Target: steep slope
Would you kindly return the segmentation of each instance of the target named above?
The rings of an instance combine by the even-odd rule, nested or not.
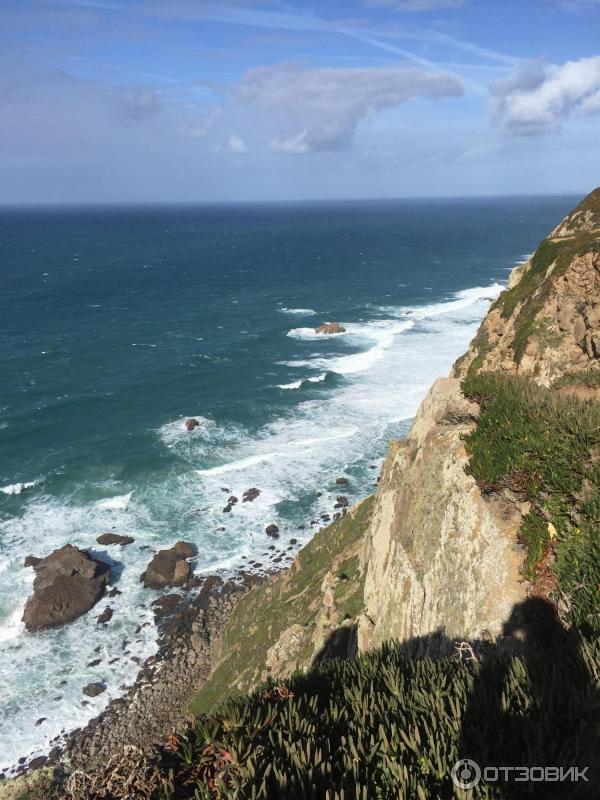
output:
[[[468,458],[463,439],[475,426],[479,411],[478,405],[463,398],[457,379],[438,379],[420,407],[407,440],[391,444],[374,503],[372,522],[366,538],[361,563],[365,574],[364,611],[359,620],[359,649],[364,650],[379,646],[392,638],[400,641],[419,640],[415,655],[441,655],[438,641],[442,633],[447,640],[491,639],[499,635],[513,605],[525,598],[526,586],[521,582],[522,550],[517,545],[522,506],[503,495],[483,495],[474,478],[466,473]]]
[[[542,385],[549,386],[566,376],[597,370],[600,366],[600,188],[596,188],[542,242],[529,260],[515,269],[510,276],[508,289],[500,295],[483,322],[468,352],[456,362],[453,377],[464,378],[469,370],[499,371],[530,376]],[[592,385],[596,385],[598,377],[591,374]]]

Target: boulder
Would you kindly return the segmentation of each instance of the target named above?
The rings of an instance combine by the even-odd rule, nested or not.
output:
[[[108,532],[100,535],[96,539],[96,543],[106,546],[114,545],[127,546],[136,540],[132,537]]]
[[[346,496],[340,495],[341,496],[337,496],[336,501],[337,501],[335,505],[334,504],[334,508],[344,508],[348,507],[349,503],[348,499]]]
[[[346,330],[340,323],[333,321],[324,323],[315,329],[315,333],[329,335],[333,334],[344,333]]]
[[[109,606],[98,616],[97,620],[97,624],[105,624],[109,622],[113,615],[113,609]]]
[[[348,479],[344,477],[338,477],[336,480],[336,485],[347,485],[348,483]]]
[[[192,569],[187,560],[196,554],[196,548],[191,544],[179,540],[171,549],[159,550],[154,556],[142,577],[145,586],[158,589],[183,586],[190,580]]]
[[[94,682],[85,686],[82,690],[83,694],[89,697],[95,697],[104,692],[106,688],[104,684],[100,682]]]
[[[35,563],[31,562],[36,574],[33,586],[33,593],[27,601],[23,616],[23,621],[28,631],[36,631],[57,627],[72,621],[90,610],[102,597],[110,577],[110,568],[108,564],[93,558],[85,551],[71,545],[65,545]]]
[[[192,431],[201,424],[199,422],[196,418],[190,418],[186,420],[185,425],[186,429],[191,432]]]
[[[277,538],[279,534],[279,530],[278,526],[274,524],[271,524],[266,527],[266,531],[267,535],[272,537]]]
[[[255,500],[261,493],[259,489],[254,487],[247,490],[243,493],[242,502],[251,502]]]

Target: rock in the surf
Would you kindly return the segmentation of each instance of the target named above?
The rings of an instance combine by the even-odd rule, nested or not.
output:
[[[96,539],[96,543],[106,546],[116,545],[127,546],[136,540],[132,537],[108,532],[100,535]]]
[[[97,620],[97,624],[105,624],[109,622],[113,615],[113,609],[109,606],[98,616]]]
[[[143,583],[147,587],[158,589],[183,586],[187,583],[191,576],[192,569],[187,559],[192,558],[196,553],[195,547],[189,543],[179,541],[172,548],[160,550],[156,553],[142,576]]]
[[[346,330],[340,323],[333,321],[324,323],[315,329],[316,333],[329,335],[333,334],[344,333]]]
[[[95,697],[104,692],[106,687],[103,683],[99,682],[94,682],[85,686],[82,690],[83,694],[89,697]]]
[[[251,502],[255,500],[259,496],[261,492],[258,488],[253,487],[243,492],[242,502]]]
[[[279,534],[279,530],[278,526],[274,524],[270,524],[265,529],[268,536],[272,537],[277,538]]]
[[[109,565],[90,556],[87,552],[69,544],[52,552],[49,556],[38,560],[30,557],[30,563],[36,574],[33,586],[33,593],[27,601],[23,616],[23,621],[28,631],[37,631],[62,625],[72,621],[90,610],[102,597],[110,577],[110,569]]]
[[[347,485],[348,483],[348,479],[344,477],[338,477],[336,480],[336,485]]]
[[[185,426],[188,431],[192,431],[200,425],[199,421],[195,418],[190,418],[185,421]]]

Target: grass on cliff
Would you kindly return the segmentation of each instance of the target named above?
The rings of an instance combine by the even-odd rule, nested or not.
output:
[[[450,769],[459,758],[471,758],[481,765],[530,765],[586,766],[600,753],[599,639],[582,641],[574,637],[564,649],[509,659],[495,653],[482,663],[454,659],[413,661],[404,656],[402,647],[393,643],[349,661],[333,660],[278,684],[268,683],[249,696],[229,699],[212,716],[202,716],[176,744],[176,754],[163,765],[162,800],[206,800],[210,798],[260,800],[438,800],[453,797],[463,800],[531,797],[531,784],[499,784],[482,782],[470,792],[453,788]],[[580,794],[573,784],[544,784],[544,798],[595,797],[595,793]]]
[[[561,598],[567,607],[571,621],[585,632],[600,632],[600,404],[575,398],[542,388],[527,380],[493,373],[483,373],[469,376],[462,384],[465,395],[481,402],[481,415],[477,427],[466,437],[465,444],[470,457],[468,470],[484,490],[510,489],[532,504],[520,528],[520,539],[526,550],[524,573],[541,592]]]
[[[600,369],[589,369],[579,372],[566,374],[554,382],[553,388],[574,387],[578,387],[594,389],[600,388]]]
[[[293,625],[301,626],[302,649],[298,654],[294,668],[307,668],[315,655],[315,618],[322,602],[321,586],[327,572],[332,572],[337,581],[334,587],[335,606],[340,620],[355,618],[362,609],[363,585],[364,580],[358,569],[358,560],[363,538],[371,514],[372,496],[361,503],[354,512],[349,512],[337,521],[318,532],[300,552],[290,570],[277,575],[266,584],[255,586],[237,605],[223,632],[221,650],[224,655],[219,665],[191,705],[192,712],[198,713],[210,710],[225,696],[251,690],[267,677],[265,655],[268,649],[277,642],[282,633]]]

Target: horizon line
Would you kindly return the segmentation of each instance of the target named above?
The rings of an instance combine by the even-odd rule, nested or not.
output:
[[[582,196],[587,196],[592,190],[564,190],[548,192],[449,195],[415,195],[350,197],[346,198],[341,197],[323,198],[316,197],[280,199],[168,200],[123,200],[109,199],[105,200],[15,201],[0,200],[0,210],[11,209],[93,208],[108,207],[171,207],[285,205],[319,204],[410,201],[414,202],[427,201],[446,201],[507,199]]]

